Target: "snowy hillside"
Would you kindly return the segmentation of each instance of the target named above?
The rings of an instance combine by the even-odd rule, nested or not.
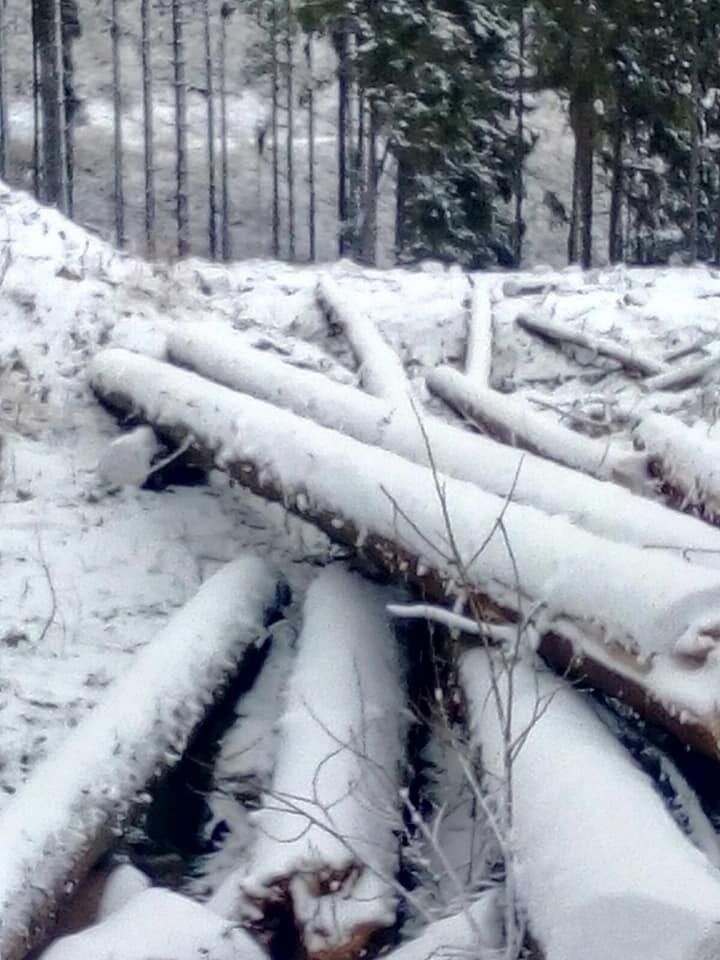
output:
[[[383,618],[383,605],[412,599],[404,586],[366,588],[356,576],[318,574],[318,567],[353,552],[330,542],[344,522],[357,519],[352,548],[367,538],[399,543],[413,561],[415,584],[452,578],[440,548],[444,535],[425,446],[435,451],[461,548],[473,553],[503,515],[514,559],[496,538],[455,583],[456,613],[478,593],[491,603],[494,637],[515,637],[523,651],[517,702],[532,713],[532,647],[555,663],[546,635],[559,636],[583,656],[591,684],[603,690],[602,668],[637,691],[630,704],[717,759],[720,612],[719,531],[708,522],[720,515],[717,451],[720,277],[705,269],[559,271],[467,275],[429,263],[416,271],[369,271],[344,261],[322,270],[257,260],[224,267],[193,259],[172,267],[148,265],[124,255],[23,195],[0,186],[0,303],[4,334],[0,348],[0,667],[0,858],[26,811],[28,836],[45,822],[29,804],[69,735],[119,688],[115,684],[181,622],[210,645],[216,601],[183,622],[189,600],[227,563],[250,551],[289,584],[293,599],[280,620],[266,629],[261,616],[252,643],[274,642],[256,686],[237,703],[237,721],[218,748],[205,856],[175,886],[210,907],[204,910],[155,890],[73,945],[58,943],[48,957],[133,957],[250,956],[280,949],[264,924],[278,898],[291,900],[303,956],[339,957],[425,930],[416,947],[399,947],[398,958],[424,958],[442,935],[484,957],[498,956],[503,918],[525,915],[548,960],[571,960],[581,941],[614,924],[617,938],[609,954],[596,943],[583,956],[632,960],[632,911],[616,905],[623,890],[648,929],[661,908],[676,910],[675,938],[655,960],[710,958],[718,944],[708,932],[720,918],[720,880],[715,832],[687,784],[682,792],[693,848],[599,715],[571,690],[558,696],[518,771],[518,876],[507,865],[507,913],[497,868],[510,834],[482,840],[469,812],[480,794],[478,782],[431,724],[422,750],[404,756],[415,669]],[[608,753],[608,775],[633,809],[608,820],[608,853],[583,847],[584,864],[562,858],[591,820],[606,795],[589,774],[577,803],[572,803],[574,755],[591,770],[597,751]],[[210,450],[215,463],[206,475],[196,463],[190,486],[186,465],[147,430],[130,435],[98,401],[97,392],[116,408],[123,391],[132,399],[131,422],[187,423],[185,451]],[[502,743],[480,708],[487,692],[487,656],[476,650],[461,661],[470,736],[502,768]],[[318,841],[329,832],[290,841],[286,820],[308,815],[304,790],[316,791],[315,807],[345,817],[340,846]],[[396,807],[422,764],[428,765],[425,804],[443,813],[423,831],[419,809],[410,807],[414,848],[402,853],[392,846],[407,827]],[[153,897],[169,928],[203,931],[170,944],[121,939],[129,926],[147,930]],[[257,489],[283,483],[288,510],[244,488],[241,469],[257,465]],[[566,832],[543,838],[562,792]],[[537,815],[529,800],[554,761],[563,769],[538,798]],[[481,422],[504,444],[483,447],[467,421]],[[558,754],[563,722],[589,731]],[[668,857],[668,874],[652,878],[654,838]],[[622,874],[623,844],[648,867]],[[400,857],[419,880],[414,890],[397,882]],[[574,890],[569,923],[551,903]],[[229,922],[253,931],[224,947]],[[408,494],[392,517],[383,513],[394,490]],[[291,512],[325,518],[326,535]],[[336,746],[327,801],[321,775]],[[169,661],[167,682],[172,687],[183,664]],[[37,886],[49,867],[39,844]],[[10,866],[0,874],[0,896],[10,888]],[[447,928],[427,924],[455,912]],[[420,530],[403,529],[404,509]],[[559,876],[546,896],[543,876]],[[498,623],[511,610],[519,626]],[[648,821],[634,836],[632,816]],[[685,894],[698,890],[696,911]],[[663,942],[657,931],[643,949]]]

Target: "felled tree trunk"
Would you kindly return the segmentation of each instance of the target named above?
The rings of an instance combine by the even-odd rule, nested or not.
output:
[[[544,657],[565,667],[577,660],[600,688],[619,695],[646,716],[654,718],[692,744],[718,757],[720,726],[713,690],[720,678],[714,657],[707,657],[720,635],[720,573],[666,556],[603,540],[561,519],[512,503],[337,433],[154,360],[113,349],[94,358],[91,377],[95,391],[112,408],[144,417],[164,435],[179,441],[193,434],[198,455],[226,470],[243,485],[319,526],[336,542],[352,547],[360,558],[419,585],[427,596],[442,599],[472,596],[474,609],[486,620],[516,620],[534,636]]]
[[[521,397],[502,394],[486,387],[478,386],[451,367],[442,366],[432,371],[426,379],[429,389],[443,399],[454,409],[502,441],[555,461],[599,479],[619,482],[633,489],[641,489],[646,476],[646,467],[644,459],[632,453],[619,452],[616,447],[600,440],[591,438],[556,423],[534,409]]]
[[[697,960],[720,955],[720,874],[679,830],[648,776],[639,769],[580,692],[525,661],[509,665],[484,651],[474,650],[463,656],[460,673],[474,745],[480,748],[490,802],[495,810],[515,897],[546,960],[649,960]]]
[[[422,421],[437,469],[451,476],[477,484],[486,491],[504,497],[512,490],[514,500],[553,514],[570,514],[575,524],[604,537],[641,546],[649,545],[692,553],[692,547],[720,553],[720,533],[701,522],[634,495],[624,489],[508,447],[430,417],[423,417]],[[428,465],[428,451],[416,416],[399,410],[393,405],[327,379],[323,375],[291,366],[265,352],[251,348],[239,335],[213,324],[191,323],[173,328],[168,337],[169,358],[215,381],[315,420],[318,424],[341,431],[363,443],[375,445],[423,465]]]
[[[396,921],[397,896],[393,883],[399,867],[398,834],[402,827],[400,792],[406,724],[401,709],[404,693],[398,650],[384,609],[389,593],[338,567],[327,568],[310,587],[303,608],[303,627],[279,725],[279,740],[272,787],[263,798],[256,818],[257,838],[249,872],[246,866],[228,878],[209,905],[227,919],[240,919],[240,907],[246,897],[259,904],[262,912],[281,899],[291,908],[308,957],[329,960],[361,956],[370,939]]]
[[[662,482],[671,492],[680,497],[684,507],[690,507],[698,511],[708,520],[716,522],[720,519],[720,475],[717,470],[720,459],[720,443],[708,437],[708,426],[703,420],[690,428],[676,418],[661,414],[650,414],[642,419],[635,429],[633,435],[645,452]]]
[[[106,698],[38,768],[0,815],[0,955],[3,960],[22,960],[32,947],[41,944],[52,930],[61,907],[101,853],[111,845],[113,832],[125,821],[148,783],[179,757],[207,707],[231,673],[236,670],[247,650],[262,636],[267,612],[278,604],[277,579],[261,560],[244,556],[212,577],[151,643],[136,656],[130,669],[114,686]]]

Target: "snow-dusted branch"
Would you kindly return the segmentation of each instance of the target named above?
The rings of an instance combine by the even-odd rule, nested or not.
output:
[[[720,351],[688,364],[678,364],[665,371],[646,379],[642,385],[643,389],[649,393],[664,390],[678,390],[687,388],[703,378],[720,364]]]

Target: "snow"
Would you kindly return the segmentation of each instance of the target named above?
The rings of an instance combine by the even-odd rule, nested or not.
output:
[[[701,949],[720,951],[720,874],[679,831],[645,774],[640,771],[595,714],[583,696],[535,665],[519,662],[509,679],[504,674],[499,686],[505,711],[512,693],[512,738],[524,736],[512,767],[513,813],[512,843],[517,861],[517,885],[534,935],[549,960],[697,960]],[[502,728],[492,691],[490,662],[485,651],[472,651],[462,659],[462,679],[471,713],[471,727],[480,747],[491,791],[501,791],[504,776]]]
[[[98,475],[101,480],[113,487],[126,485],[142,487],[151,471],[153,459],[161,449],[151,427],[141,426],[114,440],[103,454],[97,468]]]

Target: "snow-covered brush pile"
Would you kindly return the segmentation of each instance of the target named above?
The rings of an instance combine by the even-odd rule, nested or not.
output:
[[[202,891],[205,906],[145,890],[47,956],[171,956],[247,956],[298,949],[317,960],[349,960],[392,939],[394,925],[420,935],[399,948],[398,958],[417,960],[436,950],[516,958],[526,929],[547,960],[679,958],[715,957],[720,883],[708,849],[694,850],[605,722],[566,682],[539,673],[537,654],[560,673],[579,677],[715,759],[720,755],[720,539],[714,459],[720,280],[707,270],[576,272],[473,276],[438,267],[381,273],[341,263],[323,271],[257,262],[226,267],[192,260],[169,269],[134,262],[17,194],[1,192],[0,300],[6,332],[0,358],[4,580],[0,586],[1,750],[0,850],[12,851],[3,823],[32,839],[37,862],[58,848],[56,835],[44,843],[30,802],[53,758],[62,757],[70,789],[93,794],[62,745],[68,731],[98,730],[140,656],[192,609],[191,598],[214,571],[247,550],[259,552],[289,580],[295,599],[282,635],[255,686],[237,704],[237,721],[219,749],[211,835],[230,830],[223,857],[209,856],[185,892]],[[395,638],[384,609],[398,594],[332,568],[317,578],[316,565],[336,558],[334,543],[359,566],[419,589],[426,604],[413,611],[453,632],[447,651],[458,667],[470,742],[455,738],[457,691],[438,689],[432,698],[449,731],[453,766],[460,771],[465,806],[482,812],[450,838],[457,810],[440,798],[428,822],[414,798],[405,742],[410,707]],[[101,805],[115,829],[151,774],[146,757],[132,754],[131,726],[123,724],[106,770],[135,775]],[[489,837],[487,864],[464,873],[451,851],[472,848],[478,828]],[[187,938],[141,940],[154,903]],[[186,676],[188,704],[207,703],[215,673],[194,666]],[[424,847],[414,885],[402,882],[403,844],[415,836]],[[90,863],[69,857],[44,888],[75,881]],[[429,910],[422,880],[438,869],[449,896]],[[6,916],[30,916],[34,901],[18,894]],[[34,940],[32,918],[12,922],[22,943]],[[93,764],[102,769],[107,732],[94,737]],[[203,483],[151,492],[188,475]],[[218,649],[217,669],[224,675],[234,657]],[[92,394],[123,420],[121,432]],[[186,649],[172,670],[195,663]],[[616,816],[598,822],[613,797]],[[409,646],[409,675],[420,669]]]

